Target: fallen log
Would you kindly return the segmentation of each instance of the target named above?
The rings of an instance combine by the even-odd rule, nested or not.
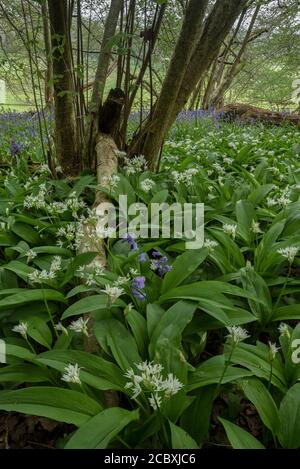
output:
[[[218,110],[217,113],[221,119],[231,122],[250,123],[255,123],[259,122],[272,125],[282,125],[288,123],[300,127],[300,114],[296,114],[284,112],[272,111],[265,109],[257,107],[252,106],[247,104],[236,103],[226,105]]]

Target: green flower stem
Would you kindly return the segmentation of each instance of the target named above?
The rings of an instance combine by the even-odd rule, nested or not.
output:
[[[30,342],[26,334],[25,339],[26,341],[34,355],[36,355],[36,352],[34,348]]]
[[[41,287],[45,306],[49,316],[51,323],[53,327],[53,329],[57,339],[59,338],[59,336],[57,330],[56,331],[54,321],[45,295],[44,286],[42,282]]]
[[[271,360],[270,367],[270,374],[267,388],[269,391],[271,386],[273,374],[273,360]]]
[[[286,287],[290,277],[291,273],[292,264],[289,264],[289,269],[288,274],[285,281],[280,293],[280,294],[276,302],[275,307],[276,308],[279,304],[286,291]]]
[[[225,361],[225,364],[224,369],[217,386],[216,391],[216,396],[218,395],[221,385],[231,361],[232,356],[236,346],[237,345],[233,342],[231,350],[229,356],[228,360]]]

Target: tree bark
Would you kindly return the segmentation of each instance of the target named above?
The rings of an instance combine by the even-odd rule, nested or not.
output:
[[[232,83],[234,79],[243,67],[243,60],[254,26],[260,10],[260,5],[258,5],[254,12],[246,34],[238,54],[235,59],[232,65],[229,69],[227,73],[213,94],[210,100],[210,105],[216,108],[221,107],[224,99],[224,95]]]
[[[242,10],[248,2],[248,0],[217,0],[217,1],[211,13],[206,20],[204,29],[195,51],[186,71],[185,76],[173,107],[171,117],[168,124],[168,130],[175,120],[177,115],[184,107],[190,95],[203,73],[207,71],[209,67],[217,57],[222,43]]]
[[[229,32],[238,16],[249,0],[217,0],[203,27],[202,22],[208,2],[200,2],[203,10],[199,15],[200,8],[199,1],[194,5],[190,1],[180,36],[176,46],[175,52],[162,88],[161,94],[153,114],[153,121],[147,123],[130,147],[130,153],[135,153],[140,145],[140,152],[145,155],[151,169],[155,169],[157,158],[165,137],[175,120],[178,114],[184,107],[200,79],[217,57],[221,44]],[[189,16],[193,5],[197,10],[193,12],[193,16]]]
[[[47,65],[46,73],[45,78],[45,103],[48,108],[52,108],[54,96],[53,81],[53,63],[51,45],[50,31],[49,20],[49,14],[46,0],[43,0],[41,4],[43,27],[44,41],[46,57]]]
[[[151,121],[146,122],[146,126],[130,148],[130,153],[137,153],[141,147],[142,152],[147,158],[151,168],[155,169],[156,158],[168,129],[167,126],[170,119],[173,104],[182,84],[188,64],[194,52],[197,39],[200,37],[203,29],[203,22],[208,2],[208,0],[190,0],[187,8],[182,27],[169,68],[165,77],[160,95],[156,103],[151,117]]]
[[[73,99],[74,97],[74,88],[72,76],[71,43],[70,45],[68,5],[67,0],[48,0],[48,5],[50,21],[53,64],[54,86],[55,118],[55,138],[56,154],[60,162],[62,168],[65,175],[69,176],[73,176],[78,174],[80,167],[80,161],[77,147],[76,124],[76,119]]]
[[[110,9],[106,20],[102,42],[99,55],[97,69],[95,77],[91,100],[89,107],[89,113],[87,121],[85,140],[84,159],[83,163],[85,168],[91,168],[93,165],[93,157],[95,146],[95,140],[98,130],[97,126],[98,110],[102,103],[105,86],[107,77],[111,55],[111,51],[109,47],[110,40],[114,37],[116,30],[120,13],[123,6],[123,0],[111,0]]]

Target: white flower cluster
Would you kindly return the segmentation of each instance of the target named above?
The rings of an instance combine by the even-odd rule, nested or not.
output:
[[[224,233],[226,233],[234,239],[235,239],[236,236],[237,226],[233,224],[225,224],[224,223],[223,228]]]
[[[61,264],[62,260],[60,256],[54,256],[54,257],[51,263],[49,271],[48,271],[44,269],[40,271],[36,269],[31,273],[28,276],[28,278],[31,282],[36,283],[41,283],[44,281],[50,280],[55,278],[57,273],[61,268]]]
[[[128,158],[124,158],[124,160],[125,164],[124,169],[127,175],[132,175],[137,173],[141,173],[147,170],[148,168],[147,162],[144,156],[140,155],[141,156],[136,156],[130,159]]]
[[[79,198],[75,192],[70,193],[68,197],[63,201],[54,201],[47,203],[46,196],[49,195],[51,188],[47,187],[46,183],[40,183],[39,186],[39,192],[35,195],[31,194],[25,197],[23,204],[24,208],[31,208],[42,209],[46,210],[49,214],[53,215],[57,215],[65,213],[67,211],[71,211],[74,218],[78,218],[78,211],[86,207],[85,202]],[[26,190],[30,189],[32,185],[39,181],[39,179],[36,175],[35,177],[30,179],[24,186]]]
[[[66,199],[62,202],[60,204],[65,207],[65,211],[69,210],[71,211],[74,218],[78,218],[78,211],[86,207],[85,203],[82,199],[78,198],[77,194],[75,192],[71,192],[73,193],[70,193],[67,199]]]
[[[120,288],[116,286],[113,286],[106,284],[104,289],[100,290],[108,296],[110,304],[113,304],[119,297],[125,293],[123,288]]]
[[[183,384],[170,372],[165,379],[162,374],[164,367],[160,364],[155,364],[152,362],[145,362],[135,365],[137,369],[137,373],[135,373],[133,369],[129,369],[124,376],[130,380],[125,386],[126,389],[130,389],[132,392],[132,399],[136,399],[141,393],[150,394],[148,398],[149,403],[154,410],[160,408],[164,401],[169,399],[183,388]]]
[[[141,181],[140,186],[143,191],[147,193],[151,191],[156,184],[152,179],[148,178]]]
[[[206,239],[203,246],[209,250],[209,252],[213,252],[216,247],[218,247],[218,243],[216,241],[208,239]]]
[[[259,222],[257,222],[254,220],[252,220],[251,229],[251,230],[254,234],[258,234],[262,233],[262,230],[261,230]]]
[[[279,206],[283,208],[287,207],[291,202],[290,196],[291,192],[291,190],[289,186],[288,186],[280,193],[282,194],[272,197],[268,197],[266,201],[266,203],[269,208],[277,206]]]
[[[64,374],[63,374],[61,379],[66,382],[78,384],[81,384],[80,375],[80,369],[78,364],[72,365],[73,364],[68,364],[64,369]]]
[[[234,344],[238,344],[238,343],[243,341],[250,337],[250,336],[248,333],[248,331],[238,326],[230,326],[232,327],[227,327],[227,330],[229,334],[227,336]]]
[[[70,324],[69,329],[77,333],[81,333],[87,337],[89,336],[88,331],[88,326],[89,318],[87,319],[82,318],[84,317],[80,317],[80,318],[74,321]]]
[[[193,177],[197,175],[200,171],[196,168],[191,168],[182,172],[174,171],[172,171],[171,176],[175,183],[181,183],[186,185],[189,186],[193,184]]]
[[[130,276],[128,274],[125,276],[120,276],[113,282],[113,286],[117,287],[121,287],[128,284],[131,280]]]
[[[281,348],[277,347],[275,343],[273,343],[269,342],[269,355],[270,361],[274,361],[277,354],[280,349]]]
[[[281,323],[278,328],[278,330],[280,334],[281,335],[286,336],[289,340],[290,338],[290,333],[289,326],[287,324],[283,323]]]
[[[37,253],[30,249],[29,249],[26,254],[27,258],[27,263],[31,261],[35,258],[37,257]]]
[[[56,331],[60,331],[67,335],[68,335],[68,331],[63,325],[61,322],[58,322],[54,327]]]
[[[60,238],[64,238],[68,243],[70,243],[75,240],[76,234],[76,223],[70,223],[63,227],[58,228],[57,233],[56,231],[56,236]],[[61,247],[63,246],[63,242],[64,241],[60,240],[56,243]]]
[[[87,217],[82,216],[77,223],[73,225],[73,229],[70,227],[70,239],[72,230],[73,230],[73,237],[71,242],[70,240],[70,247],[76,250],[80,249],[82,250],[89,251],[94,250],[95,246],[103,237],[98,229],[97,225],[99,221],[95,210],[88,210]]]
[[[20,334],[25,338],[27,338],[28,324],[27,322],[20,322],[20,323],[12,328],[12,331]]]
[[[46,195],[49,191],[48,187],[47,189],[45,182],[39,186],[39,192],[35,195],[29,195],[24,198],[23,207],[28,209],[33,208],[39,209],[41,208],[45,208],[47,204],[46,203],[45,199]]]
[[[44,163],[40,165],[38,169],[38,172],[42,174],[44,173],[49,174],[51,174],[51,171],[48,165]]]
[[[282,256],[287,259],[288,259],[289,263],[292,264],[299,251],[299,248],[295,246],[287,246],[289,247],[279,249],[277,252]]]
[[[225,175],[226,171],[225,170],[220,164],[216,162],[217,163],[213,163],[212,166],[218,175],[221,176]]]
[[[40,175],[36,175],[32,177],[29,177],[24,184],[24,188],[26,191],[30,189],[32,190],[38,186],[39,185],[40,187],[41,183],[41,177]]]
[[[91,264],[87,266],[80,266],[77,270],[78,273],[80,278],[84,279],[86,285],[90,286],[94,286],[98,284],[97,279],[98,276],[102,276],[104,273],[104,267],[98,264]]]
[[[102,182],[100,187],[108,188],[111,191],[116,189],[120,181],[120,177],[117,175],[111,175],[109,176],[105,176],[102,178]]]

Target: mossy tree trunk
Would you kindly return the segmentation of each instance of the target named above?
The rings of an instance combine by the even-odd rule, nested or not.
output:
[[[70,41],[70,27],[68,5],[68,0],[48,0],[48,8],[49,12],[53,65],[55,116],[55,140],[56,154],[65,175],[70,176],[77,175],[80,169],[80,159],[77,146],[76,123],[76,118],[74,106],[74,84],[72,74],[73,69],[71,55],[72,53]]]

